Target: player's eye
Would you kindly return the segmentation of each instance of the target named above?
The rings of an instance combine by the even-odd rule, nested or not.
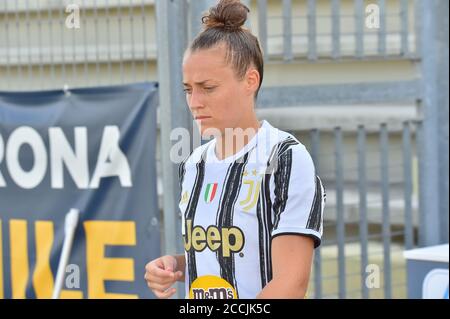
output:
[[[207,92],[212,92],[217,88],[215,87],[204,87],[204,90]]]

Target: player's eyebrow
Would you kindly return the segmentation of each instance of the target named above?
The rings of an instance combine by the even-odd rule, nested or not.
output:
[[[196,85],[203,85],[207,83],[209,81],[213,81],[212,79],[208,79],[203,81],[193,83]],[[190,84],[188,83],[183,82],[183,85],[186,86],[190,86]]]

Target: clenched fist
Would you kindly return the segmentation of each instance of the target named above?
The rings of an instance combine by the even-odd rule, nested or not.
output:
[[[178,265],[177,257],[169,255],[166,255],[153,260],[147,264],[145,268],[146,270],[145,276],[144,276],[148,286],[154,293],[157,297],[161,299],[165,299],[169,298],[176,292],[176,288],[170,288],[178,281],[184,281],[183,275],[184,271],[177,270],[181,268],[184,270],[183,265]],[[177,256],[178,257],[184,260],[184,256]],[[182,266],[178,268],[177,266]]]

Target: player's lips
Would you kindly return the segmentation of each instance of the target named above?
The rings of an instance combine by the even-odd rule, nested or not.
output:
[[[196,116],[195,119],[197,120],[201,120],[209,118],[212,118],[209,116]]]

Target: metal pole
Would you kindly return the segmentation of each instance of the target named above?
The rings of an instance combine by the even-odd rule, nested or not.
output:
[[[61,62],[62,77],[61,75],[62,82],[59,86],[60,88],[65,86],[67,84],[66,71],[65,43],[64,38],[65,40],[65,6],[61,3],[61,7],[57,7],[59,23],[60,33],[60,38],[61,60],[60,64]]]
[[[411,139],[410,124],[408,120],[403,123],[403,146],[404,178],[404,196],[405,214],[404,218],[405,222],[405,249],[412,249],[414,245],[414,241],[413,226],[414,228],[412,209],[412,162]]]
[[[30,17],[29,0],[25,0],[25,14],[26,28],[26,32],[27,44],[26,42],[28,57],[28,81],[29,79],[28,87],[31,87],[33,82],[33,64],[31,50],[31,37],[30,33],[31,29],[30,24]]]
[[[337,223],[336,227],[338,246],[338,258],[339,290],[338,295],[340,299],[346,298],[346,280],[345,247],[345,223],[344,200],[344,178],[343,171],[344,167],[343,162],[343,135],[340,127],[336,127],[334,131],[335,139],[335,160],[336,182],[336,223]]]
[[[6,57],[6,78],[9,79],[11,78],[11,67],[10,58],[11,60],[10,53],[11,55],[10,48],[10,31],[9,20],[8,3],[6,0],[4,3],[4,13],[3,20],[5,24],[4,29],[5,27],[5,37]],[[7,85],[7,88],[10,89],[11,83],[11,81],[6,81]],[[4,89],[3,86],[2,89]]]
[[[158,52],[158,70],[160,106],[161,140],[161,152],[164,193],[163,203],[164,225],[164,248],[166,254],[183,254],[181,231],[181,218],[177,205],[180,193],[177,171],[179,163],[173,163],[169,155],[172,144],[170,137],[172,129],[180,127],[188,128],[191,121],[183,92],[182,79],[182,57],[187,44],[187,21],[186,17],[187,7],[187,0],[175,0],[171,1],[157,0],[156,5]],[[184,285],[178,284],[177,297],[183,296]]]
[[[71,209],[69,213],[65,216],[65,236],[57,273],[55,284],[52,296],[52,299],[59,299],[63,284],[66,266],[67,266],[70,255],[71,250],[74,236],[79,217],[79,211],[75,209]]]
[[[261,48],[263,52],[265,61],[268,61],[269,57],[268,46],[268,30],[267,7],[267,0],[258,0],[257,5],[258,3],[258,37],[260,42]]]
[[[363,58],[364,54],[364,1],[362,0],[355,0],[354,4],[355,10],[355,38],[356,56],[359,58]]]
[[[81,13],[83,17],[82,19],[83,37],[84,57],[84,85],[88,86],[89,85],[88,78],[89,80],[88,73],[88,61],[90,61],[90,58],[88,58],[88,54],[87,47],[88,49],[87,36],[87,28],[88,30],[87,21],[87,10],[85,6],[85,0],[82,0],[82,8],[83,6]]]
[[[358,128],[357,138],[358,152],[358,177],[359,199],[360,221],[359,225],[360,229],[361,258],[361,286],[362,298],[367,299],[369,298],[369,290],[366,281],[366,270],[368,263],[368,229],[367,206],[367,179],[366,172],[367,168],[366,161],[366,142],[367,144],[366,128],[361,124]]]
[[[111,85],[113,80],[112,71],[112,59],[111,50],[112,52],[111,44],[110,17],[109,8],[110,4],[108,0],[106,0],[105,6],[106,26],[106,31],[107,51],[107,62],[108,74],[109,82]]]
[[[121,84],[125,84],[124,65],[123,44],[123,34],[122,21],[123,19],[122,14],[122,10],[120,0],[118,0],[117,10],[118,20],[118,27],[119,47],[119,68],[120,72]]]
[[[212,7],[217,4],[217,1],[213,0],[195,0],[190,2],[190,6],[191,18],[190,24],[191,28],[190,31],[190,35],[191,39],[195,38],[202,30],[202,22],[201,20],[204,14],[208,11],[210,7]]]
[[[149,66],[148,57],[148,42],[146,28],[147,30],[147,24],[145,0],[141,0],[141,10],[140,10],[142,25],[142,31],[143,51],[143,69],[142,71],[144,75],[144,80],[148,80],[149,69],[148,64]]]
[[[137,75],[136,72],[136,63],[135,50],[135,46],[134,31],[135,33],[134,27],[134,23],[133,0],[130,0],[129,5],[129,13],[128,11],[129,16],[130,30],[131,54],[131,71],[133,82],[136,82]]]
[[[386,5],[385,0],[378,0],[379,11],[380,17],[380,27],[378,31],[378,53],[381,57],[386,55],[386,30],[387,32],[386,23],[387,19],[386,18]]]
[[[322,299],[322,263],[321,250],[321,246],[320,246],[314,250],[314,291],[315,299]],[[314,163],[316,174],[320,176],[320,162],[319,164],[320,156],[320,131],[317,129],[313,129],[311,132],[311,155]]]
[[[409,17],[409,1],[407,0],[401,0],[400,4],[401,8],[400,10],[401,26],[401,55],[406,56],[409,54],[409,46],[408,39],[409,31],[408,33]]]
[[[421,167],[423,179],[421,183],[422,187],[420,191],[423,192],[423,204],[424,224],[420,225],[421,236],[422,240],[420,244],[424,246],[435,245],[441,243],[448,242],[448,216],[449,212],[448,201],[448,110],[449,106],[448,91],[448,9],[449,5],[448,1],[431,0],[431,1],[418,1],[419,21],[420,54],[422,59],[420,66],[422,75],[421,82],[423,98],[422,102],[423,130],[423,142],[419,145],[422,154]]]
[[[290,61],[293,59],[292,42],[292,0],[282,0],[283,23],[283,55],[285,61]]]
[[[45,84],[44,83],[43,79],[44,73],[44,63],[43,58],[42,33],[43,35],[42,28],[42,23],[41,10],[40,3],[39,1],[35,4],[37,5],[38,33],[38,38],[39,58],[39,63],[38,61],[39,67],[39,75],[40,89],[43,89]]]
[[[307,5],[308,9],[307,8],[308,14],[307,12],[308,34],[308,59],[311,60],[316,60],[317,58],[317,35],[316,28],[317,30],[316,21],[317,12],[316,7],[316,1],[314,0],[309,0]],[[292,39],[292,34],[291,37]]]
[[[386,123],[382,123],[380,127],[380,161],[381,173],[382,209],[382,235],[383,241],[384,285],[384,299],[392,299],[391,278],[391,249],[390,245],[391,239],[390,221],[389,200],[389,159],[388,155],[389,149],[389,135]]]
[[[95,44],[95,57],[96,77],[96,81],[97,85],[100,85],[100,67],[99,46],[99,36],[98,17],[97,0],[94,0],[94,24]]]
[[[332,36],[332,55],[333,59],[338,59],[340,56],[340,18],[341,18],[340,13],[340,0],[332,0],[331,6],[332,10],[331,12],[332,18],[332,22],[331,24],[332,28],[331,32]]]

